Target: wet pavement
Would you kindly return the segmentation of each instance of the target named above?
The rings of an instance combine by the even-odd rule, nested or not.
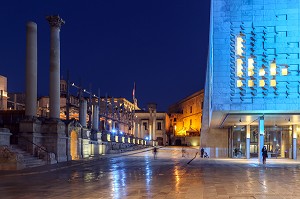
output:
[[[54,165],[49,165],[41,167],[19,171],[0,171],[0,199],[20,199],[41,198],[45,199],[54,198],[74,199],[79,198],[86,199],[91,198],[138,199],[149,198],[162,199],[187,198],[212,199],[216,198],[247,199],[253,198],[260,199],[266,198],[271,199],[283,199],[300,198],[300,163],[296,161],[284,159],[268,159],[266,165],[258,164],[256,159],[244,160],[246,159],[222,159],[200,158],[196,149],[187,148],[185,157],[182,157],[181,148],[177,147],[165,147],[158,150],[157,159],[154,159],[151,150],[138,151],[115,155],[109,155],[89,160],[67,162]]]

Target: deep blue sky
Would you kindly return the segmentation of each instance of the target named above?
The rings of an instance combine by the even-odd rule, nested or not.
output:
[[[61,76],[66,77],[68,69],[70,73],[70,79],[88,89],[90,84],[96,94],[99,87],[102,95],[107,94],[114,97],[125,97],[132,102],[132,91],[134,82],[136,82],[136,96],[140,107],[144,108],[148,102],[157,102],[159,111],[166,111],[168,106],[197,91],[204,88],[204,83],[208,43],[209,19],[209,0],[89,0],[85,1],[49,0],[33,0],[19,1],[12,0],[1,2],[0,63],[0,74],[8,77],[8,92],[24,92],[25,84],[25,62],[26,22],[31,21],[37,22],[38,28],[38,95],[48,95],[49,89],[49,59],[50,29],[45,17],[49,15],[58,14],[67,22],[61,29]]]

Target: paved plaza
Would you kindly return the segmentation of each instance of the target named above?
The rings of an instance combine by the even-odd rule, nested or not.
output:
[[[225,159],[199,158],[198,150],[187,147],[185,157],[182,157],[182,152],[180,147],[163,147],[158,150],[158,158],[153,160],[153,155],[150,149],[115,155],[109,155],[89,160],[67,162],[19,171],[0,171],[0,199],[28,199],[41,198],[46,199],[53,198],[74,199],[79,198],[86,199],[99,198],[103,199],[112,198],[117,199],[121,198],[136,199],[150,198],[161,199],[189,198],[210,199],[219,198],[223,199],[227,198],[238,199],[261,199],[265,198],[272,199],[285,199],[300,198],[300,172],[299,162],[291,160],[281,159],[268,159],[266,165],[262,165],[258,164],[256,159],[247,160],[243,159]]]

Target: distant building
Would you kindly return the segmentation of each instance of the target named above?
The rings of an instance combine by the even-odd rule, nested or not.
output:
[[[170,106],[168,110],[168,114],[170,118],[170,131],[171,133],[169,137],[172,145],[188,145],[199,146],[200,140],[201,120],[202,116],[203,102],[204,92],[205,91],[201,90],[189,96]]]
[[[67,106],[69,106],[69,119],[74,119],[79,120],[80,94],[83,100],[85,100],[87,104],[87,109],[86,122],[89,128],[90,126],[91,128],[93,107],[96,105],[100,106],[99,111],[100,119],[99,129],[108,132],[115,131],[116,133],[121,132],[127,134],[133,134],[133,117],[134,109],[139,110],[139,108],[131,102],[124,98],[115,98],[108,96],[104,97],[100,97],[100,104],[98,101],[98,97],[94,95],[90,96],[79,89],[76,95],[69,94],[69,103],[67,103],[67,82],[64,80],[60,80],[60,90],[61,94],[60,101],[60,120],[67,120]],[[49,117],[49,96],[43,96],[38,99],[38,116],[43,117]]]
[[[7,92],[7,78],[5,77],[0,75],[0,110],[7,110],[7,101],[8,97]]]
[[[7,108],[9,110],[25,110],[25,93],[8,93]]]
[[[168,144],[167,133],[168,128],[169,130],[169,118],[166,112],[157,112],[157,107],[155,103],[149,103],[148,106],[148,110],[146,111],[140,110],[136,110],[134,116],[135,114],[134,122],[135,120],[135,130],[136,136],[142,138],[142,139],[158,141],[157,142],[158,145],[164,145]]]

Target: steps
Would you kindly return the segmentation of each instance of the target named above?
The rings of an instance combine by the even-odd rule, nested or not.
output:
[[[21,154],[23,156],[22,161],[23,159],[26,168],[38,167],[39,166],[46,165],[47,163],[47,162],[34,156],[27,152],[21,149],[16,145],[11,145],[11,148],[12,152],[19,154]]]

